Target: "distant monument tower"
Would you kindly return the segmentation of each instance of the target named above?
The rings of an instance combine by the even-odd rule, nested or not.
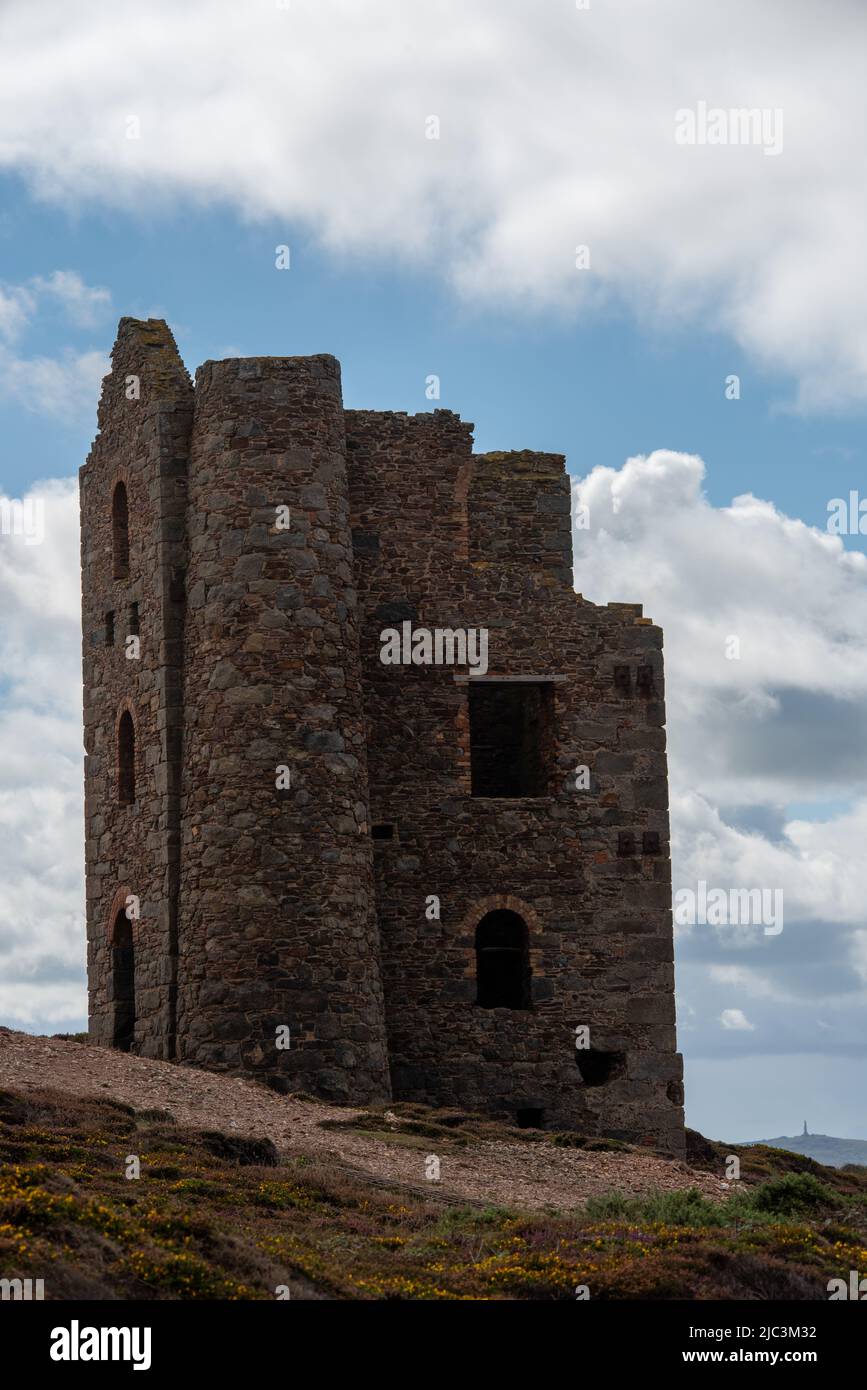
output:
[[[808,1136],[808,1132],[807,1123],[805,1119],[803,1130],[803,1137]]]

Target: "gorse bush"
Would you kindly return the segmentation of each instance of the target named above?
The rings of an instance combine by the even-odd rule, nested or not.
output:
[[[809,1216],[841,1206],[841,1198],[811,1173],[789,1174],[768,1180],[754,1189],[750,1195],[750,1205],[756,1212],[776,1217],[788,1217]]]
[[[731,1205],[713,1202],[693,1187],[686,1190],[656,1193],[646,1197],[628,1198],[615,1194],[589,1198],[585,1209],[587,1216],[595,1220],[661,1223],[674,1226],[711,1227],[731,1224]]]

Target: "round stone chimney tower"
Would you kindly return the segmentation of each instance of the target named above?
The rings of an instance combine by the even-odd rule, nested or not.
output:
[[[349,518],[344,422],[338,361],[324,355],[298,358],[254,358],[205,363],[197,372],[187,511],[188,561],[184,639],[184,736],[181,817],[183,877],[179,914],[178,1058],[214,1068],[253,1069],[281,1090],[308,1089],[335,1101],[388,1099],[389,1084],[367,793],[364,719]]]

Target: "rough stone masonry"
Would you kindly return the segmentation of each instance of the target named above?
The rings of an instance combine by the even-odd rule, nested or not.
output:
[[[275,1088],[360,1104],[398,1100],[480,1109],[522,1125],[567,1128],[683,1150],[682,1061],[676,1053],[662,635],[636,604],[593,605],[573,590],[569,483],[562,456],[529,452],[472,454],[472,427],[446,409],[422,414],[343,410],[338,361],[327,355],[206,362],[191,383],[165,322],[122,319],[99,406],[99,433],[81,473],[87,905],[90,1034],[93,1041],[149,1056],[259,1076]],[[486,633],[486,669],[452,661],[385,662],[384,633],[468,633]]]

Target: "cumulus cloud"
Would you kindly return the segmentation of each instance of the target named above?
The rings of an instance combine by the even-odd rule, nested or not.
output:
[[[46,301],[52,301],[60,305],[68,319],[78,326],[89,327],[98,321],[101,311],[110,309],[112,293],[105,287],[88,285],[77,270],[58,269],[45,276],[32,276],[26,283],[16,285],[0,284],[0,337],[9,342],[16,340],[32,323],[38,311]]]
[[[34,292],[53,298],[61,304],[72,321],[81,326],[91,326],[99,320],[100,310],[110,306],[111,296],[108,288],[88,286],[78,272],[70,270],[56,270],[49,277],[36,276],[31,282]]]
[[[784,802],[867,785],[867,650],[860,636],[867,627],[867,556],[844,548],[842,540],[780,513],[773,504],[750,495],[736,497],[729,507],[714,508],[703,495],[704,464],[698,457],[662,450],[628,460],[621,469],[598,468],[574,484],[576,505],[588,508],[590,526],[575,532],[576,576],[589,599],[641,599],[646,612],[665,628],[668,679],[667,702],[671,735],[670,754],[680,789],[698,788],[716,804]],[[692,772],[701,766],[700,789]]]
[[[724,1009],[720,1016],[720,1021],[723,1028],[732,1031],[754,1031],[754,1025],[749,1022],[741,1009],[737,1008]]]
[[[768,936],[761,925],[689,926],[677,930],[678,1009],[691,1058],[741,1059],[771,1050],[783,1060],[808,1052],[864,1058],[863,1020],[867,997],[867,899],[862,891],[867,833],[867,659],[862,636],[867,624],[867,559],[836,538],[783,514],[769,502],[752,496],[736,497],[728,507],[713,507],[703,493],[704,466],[700,458],[663,450],[627,461],[620,469],[598,468],[574,483],[575,504],[588,510],[589,528],[575,530],[576,576],[585,595],[594,601],[637,600],[664,629],[674,889],[765,890],[781,892],[783,931]],[[779,1082],[794,1093],[800,1084],[795,1070]]]
[[[746,832],[726,822],[724,815],[697,792],[676,792],[672,804],[678,884],[694,888],[699,878],[712,885],[782,890],[785,918],[791,922],[820,920],[847,925],[867,923],[867,902],[863,891],[864,845],[867,834],[867,800],[859,800],[851,810],[824,821],[793,821],[784,823],[778,840],[757,832]]]
[[[808,0],[733,0],[726,6],[696,5],[693,0],[608,0],[587,10],[523,0],[367,0],[308,0],[240,6],[233,0],[151,0],[151,4],[43,1],[37,16],[27,0],[7,0],[0,18],[0,166],[21,171],[39,197],[71,203],[94,199],[148,214],[173,197],[230,205],[249,218],[284,219],[288,232],[301,225],[336,255],[399,257],[440,274],[459,294],[478,302],[584,314],[601,305],[627,306],[651,327],[700,325],[728,332],[759,364],[792,374],[801,407],[844,405],[867,395],[867,278],[861,273],[867,197],[857,142],[867,122],[867,91],[852,57],[864,44],[867,16],[855,0],[817,7]],[[705,102],[710,108],[782,111],[781,153],[768,159],[759,145],[676,144],[676,113]],[[589,247],[590,269],[575,268],[578,245]],[[439,139],[427,139],[432,114],[439,120]]]
[[[111,365],[104,351],[80,350],[66,346],[55,357],[39,354],[28,356],[19,343],[46,302],[59,304],[67,318],[80,327],[91,327],[98,321],[100,311],[110,308],[111,296],[108,288],[88,286],[77,271],[56,270],[47,277],[35,276],[23,285],[0,285],[0,397],[12,400],[29,412],[43,414],[65,421],[71,421],[92,410],[93,400],[98,397],[101,380]]]
[[[17,355],[0,344],[0,395],[13,400],[29,412],[47,415],[65,421],[74,420],[86,412],[92,413],[94,399],[98,398],[102,378],[108,372],[110,364],[106,354],[96,351],[77,352],[67,348],[57,357],[38,355],[30,357]]]
[[[18,336],[28,322],[34,308],[33,295],[23,286],[0,286],[0,338],[11,340]]]
[[[715,965],[710,967],[709,975],[712,980],[724,986],[734,986],[753,998],[774,998],[781,997],[777,984],[755,970],[739,965]]]
[[[85,1015],[82,765],[78,499],[75,479],[36,485],[24,501],[32,508],[40,508],[44,523],[42,543],[30,544],[24,527],[19,535],[7,521],[0,536],[0,709],[0,835],[4,848],[4,868],[0,893],[0,1016],[9,1025],[42,1028],[81,1028]],[[0,498],[4,519],[13,515],[14,499]]]

